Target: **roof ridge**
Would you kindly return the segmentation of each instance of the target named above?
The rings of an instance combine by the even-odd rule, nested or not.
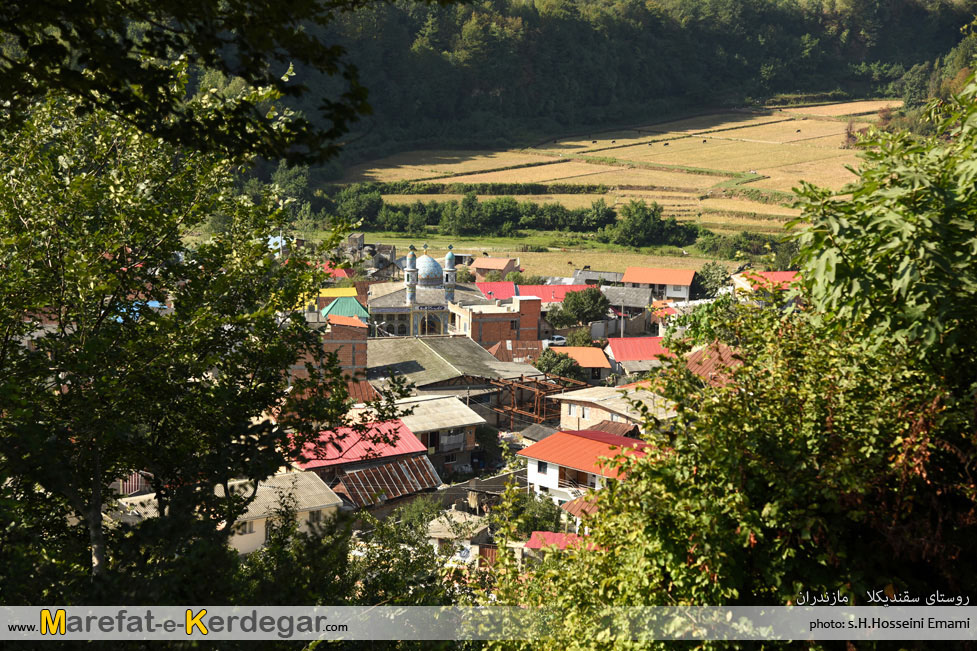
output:
[[[444,362],[451,368],[462,376],[467,375],[447,359],[439,353],[424,340],[424,338],[418,337],[414,337],[417,339],[429,350],[436,356]]]

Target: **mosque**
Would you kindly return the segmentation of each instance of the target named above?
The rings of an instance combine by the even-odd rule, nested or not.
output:
[[[449,245],[443,266],[435,259],[426,253],[427,247],[425,243],[423,254],[418,257],[414,245],[410,246],[403,271],[404,283],[387,283],[371,285],[369,290],[368,307],[371,317],[377,328],[377,335],[416,336],[448,334],[450,318],[449,303],[479,304],[488,302],[474,285],[458,284],[453,247]]]

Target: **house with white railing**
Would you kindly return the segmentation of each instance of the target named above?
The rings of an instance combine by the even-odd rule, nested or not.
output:
[[[589,490],[597,490],[605,486],[607,481],[619,478],[617,468],[610,460],[623,452],[627,454],[641,454],[640,450],[649,445],[639,440],[593,430],[560,431],[518,452],[527,462],[527,478],[529,489],[540,495],[548,495],[558,506],[584,495]]]

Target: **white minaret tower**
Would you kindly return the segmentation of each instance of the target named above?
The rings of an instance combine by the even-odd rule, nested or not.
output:
[[[449,245],[445,259],[444,274],[444,280],[445,300],[450,303],[454,301],[454,294],[456,279],[455,257],[452,250],[453,246]]]
[[[404,272],[405,274],[406,300],[408,305],[414,305],[416,301],[416,290],[418,279],[418,273],[416,263],[415,247],[411,245],[408,253]]]

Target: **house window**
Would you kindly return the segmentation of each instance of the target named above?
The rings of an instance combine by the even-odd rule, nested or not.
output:
[[[538,493],[543,494],[549,494],[549,488],[545,486],[539,486],[538,489]]]
[[[594,379],[600,379],[601,377],[601,369],[599,368],[595,368],[591,369],[591,378]]]
[[[513,330],[518,330],[519,328],[519,321],[517,320],[512,320],[510,323],[510,328]]]
[[[541,461],[537,461],[537,473],[542,474],[546,474],[548,466],[547,462]]]
[[[317,524],[321,523],[322,519],[322,514],[321,510],[317,510],[313,511],[310,511],[308,517],[308,522],[311,524]]]
[[[446,454],[444,457],[444,463],[455,463],[457,458],[455,453],[449,453],[451,454]]]
[[[570,416],[574,416],[576,411],[575,409],[576,405],[572,404],[572,403],[568,405],[568,415]]]
[[[235,528],[235,534],[239,535],[254,534],[254,521],[246,521],[238,524]]]
[[[587,419],[589,416],[589,407],[583,406],[582,409],[582,418]]]

